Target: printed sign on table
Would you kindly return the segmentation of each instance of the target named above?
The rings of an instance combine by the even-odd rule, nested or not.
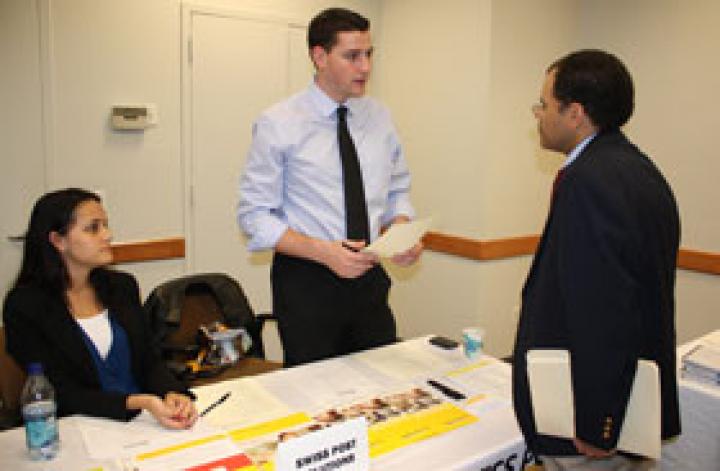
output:
[[[365,471],[369,469],[368,428],[365,418],[360,417],[283,442],[278,445],[275,467],[280,470],[311,471],[329,470],[352,471]]]

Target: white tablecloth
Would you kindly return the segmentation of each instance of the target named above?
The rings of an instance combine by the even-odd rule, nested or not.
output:
[[[676,471],[715,471],[720,470],[720,387],[715,387],[690,380],[679,378],[679,395],[681,411],[681,420],[682,434],[677,440],[664,446],[662,456],[662,469]],[[703,339],[699,339],[678,348],[678,367],[680,367],[682,355],[688,352]]]
[[[447,352],[430,345],[425,337],[392,346],[254,377],[252,380],[242,379],[230,381],[255,381],[272,394],[290,410],[303,410],[313,413],[323,406],[336,406],[359,397],[375,387],[378,394],[384,389],[395,389],[410,383],[423,384],[429,376],[453,383],[443,372],[470,364],[459,351]],[[383,455],[372,461],[372,469],[393,470],[474,470],[497,469],[519,471],[528,456],[512,410],[508,396],[485,410],[481,408],[472,410],[480,418],[477,422]],[[29,470],[66,470],[79,471],[101,468],[106,471],[122,470],[123,463],[110,459],[99,461],[91,460],[80,431],[84,418],[71,417],[60,420],[61,448],[60,455],[50,462],[31,462],[26,458],[23,428],[0,433],[0,468],[16,471]],[[510,366],[489,358],[497,373],[486,391],[509,393]],[[217,394],[219,388],[215,385],[196,389],[200,403],[211,401]],[[107,420],[107,437],[116,436],[120,423]],[[468,384],[458,382],[453,385],[470,396],[473,392]],[[240,405],[253,414],[252,404]],[[223,414],[223,406],[219,406],[212,414]]]

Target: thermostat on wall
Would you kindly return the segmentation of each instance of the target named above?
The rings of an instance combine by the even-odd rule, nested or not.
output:
[[[141,130],[154,125],[157,123],[157,112],[155,104],[120,104],[112,106],[111,117],[112,126],[114,129],[129,130]]]

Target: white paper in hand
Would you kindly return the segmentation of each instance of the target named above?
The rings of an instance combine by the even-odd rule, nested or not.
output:
[[[363,249],[363,251],[374,253],[381,257],[388,258],[401,253],[405,252],[413,247],[429,229],[432,221],[431,217],[409,222],[392,224],[387,231],[372,243]]]

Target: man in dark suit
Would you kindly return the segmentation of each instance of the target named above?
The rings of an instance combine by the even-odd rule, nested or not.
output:
[[[624,65],[614,56],[599,50],[582,50],[563,57],[548,68],[540,102],[533,107],[542,146],[568,156],[554,184],[550,210],[537,251],[522,293],[522,305],[513,359],[513,398],[516,415],[529,447],[544,459],[546,469],[652,469],[655,463],[615,452],[638,360],[654,360],[660,369],[662,438],[674,437],[680,433],[675,357],[674,288],[679,235],[679,215],[672,191],[652,161],[627,139],[620,129],[631,116],[634,105],[632,80]],[[567,349],[570,353],[575,412],[576,437],[571,441],[536,433],[526,367],[528,349]]]

